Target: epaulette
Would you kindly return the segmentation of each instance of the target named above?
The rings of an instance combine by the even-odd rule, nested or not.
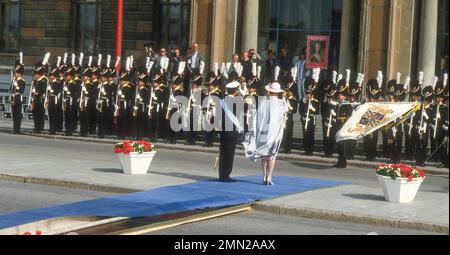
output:
[[[44,75],[45,76],[42,76],[37,80],[40,81],[44,79],[46,79],[48,78]]]

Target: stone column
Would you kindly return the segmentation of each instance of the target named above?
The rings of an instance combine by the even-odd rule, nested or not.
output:
[[[213,17],[212,38],[211,43],[213,46],[211,49],[211,59],[210,63],[218,62],[220,67],[220,65],[224,60],[225,43],[226,25],[226,15],[227,1],[219,0],[215,0],[213,8]]]
[[[433,78],[435,75],[437,36],[438,14],[438,0],[427,0],[422,2],[421,22],[420,27],[419,46],[418,67],[418,71],[424,71],[424,85],[431,85]]]
[[[358,4],[361,4],[359,0],[343,0],[342,20],[341,25],[340,49],[339,52],[339,73],[345,73],[345,69],[351,69],[354,73],[357,72],[356,67],[356,57],[358,53],[356,49],[358,48],[357,40],[359,35],[358,18],[356,12]]]
[[[259,4],[259,0],[243,0],[243,20],[242,41],[241,46],[242,50],[257,49],[258,37]]]

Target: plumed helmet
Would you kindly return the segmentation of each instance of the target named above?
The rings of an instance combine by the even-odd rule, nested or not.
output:
[[[424,88],[423,87],[422,93],[422,97],[424,100],[431,101],[431,100],[433,97],[433,87],[430,85],[429,85]]]
[[[381,88],[379,85],[378,81],[376,79],[372,79],[367,82],[367,87],[368,91],[367,96],[370,98],[377,98],[380,96],[381,92]]]

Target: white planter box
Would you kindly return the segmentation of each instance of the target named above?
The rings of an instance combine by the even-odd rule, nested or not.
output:
[[[157,152],[147,152],[140,154],[136,152],[131,152],[130,154],[126,155],[122,153],[116,154],[118,157],[120,161],[123,170],[125,174],[135,175],[139,175],[146,174],[150,170],[150,166],[153,159],[156,153]]]
[[[398,178],[395,180],[393,180],[389,177],[377,175],[378,179],[383,191],[386,201],[397,203],[409,203],[413,201],[424,179],[425,178],[417,178],[410,181],[406,178]]]

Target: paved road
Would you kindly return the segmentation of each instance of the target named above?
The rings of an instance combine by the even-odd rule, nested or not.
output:
[[[214,155],[197,152],[189,152],[160,149],[152,165],[152,174],[144,176],[126,176],[122,174],[120,165],[116,157],[112,152],[112,146],[107,144],[91,143],[49,139],[34,137],[9,135],[0,133],[0,173],[10,173],[41,177],[52,177],[60,179],[69,178],[75,180],[128,187],[139,189],[163,185],[173,185],[211,178],[216,178],[217,174],[213,167],[215,159]],[[278,161],[274,174],[278,175],[337,180],[351,182],[362,186],[379,187],[378,182],[374,174],[374,170],[351,168],[340,170],[333,168],[329,165],[315,164],[297,161]],[[235,162],[233,175],[260,175],[260,165],[250,162],[243,157],[237,156]],[[429,176],[423,185],[421,191],[444,192],[449,192],[449,182],[447,177]],[[152,175],[166,176],[167,183],[156,183]]]
[[[160,149],[152,165],[152,175],[140,176],[126,176],[122,174],[120,165],[116,157],[112,152],[112,145],[104,144],[56,140],[34,137],[9,135],[0,133],[0,173],[14,173],[31,176],[46,177],[53,176],[63,180],[66,176],[71,179],[97,183],[106,182],[111,185],[118,185],[122,184],[131,188],[145,188],[150,184],[156,181],[158,176],[162,176],[169,181],[175,181],[171,185],[216,177],[218,173],[212,168],[215,160],[214,155],[197,152],[174,151]],[[279,161],[276,166],[275,175],[282,175],[323,179],[328,179],[351,182],[363,186],[378,187],[378,183],[373,170],[352,168],[340,170],[327,165],[309,163],[297,161]],[[237,156],[235,162],[233,175],[260,175],[260,164],[250,162],[243,157]],[[449,184],[448,177],[429,176],[422,186],[421,191],[444,192],[449,192]]]
[[[148,233],[148,235],[243,235],[365,235],[369,234],[390,235],[418,235],[437,234],[410,230],[395,229],[384,227],[334,222],[321,220],[309,219],[291,216],[277,215],[254,211],[226,216],[205,221],[175,227],[159,231]]]
[[[4,214],[12,212],[55,205],[59,204],[82,201],[111,195],[111,193],[94,192],[90,191],[56,187],[52,187],[40,185],[30,184],[12,183],[0,181],[0,214]]]
[[[113,154],[111,145],[94,143],[59,140],[25,136],[16,136],[0,133],[0,173],[10,173],[31,176],[82,181],[141,189],[186,183],[216,177],[217,173],[212,167],[215,158],[210,154],[160,149],[152,166],[152,173],[144,176],[129,176],[122,173],[117,158]],[[416,234],[416,232],[393,229],[376,228],[372,226],[368,226],[320,221],[252,212],[248,214],[242,214],[175,228],[172,233],[210,234],[206,230],[220,229],[216,234],[254,234],[272,233],[277,234],[365,234],[372,232],[387,234],[401,233],[408,234]],[[0,183],[0,213],[11,211],[38,207],[99,197],[106,194],[78,190],[39,186],[27,184],[16,184]],[[363,186],[380,188],[373,170],[352,168],[338,170],[326,165],[308,163],[297,161],[279,161],[276,167],[276,174],[280,175],[346,181]],[[420,191],[448,193],[449,182],[447,177],[429,176]],[[236,157],[234,175],[253,175],[260,174],[259,165],[248,161],[243,157]]]

